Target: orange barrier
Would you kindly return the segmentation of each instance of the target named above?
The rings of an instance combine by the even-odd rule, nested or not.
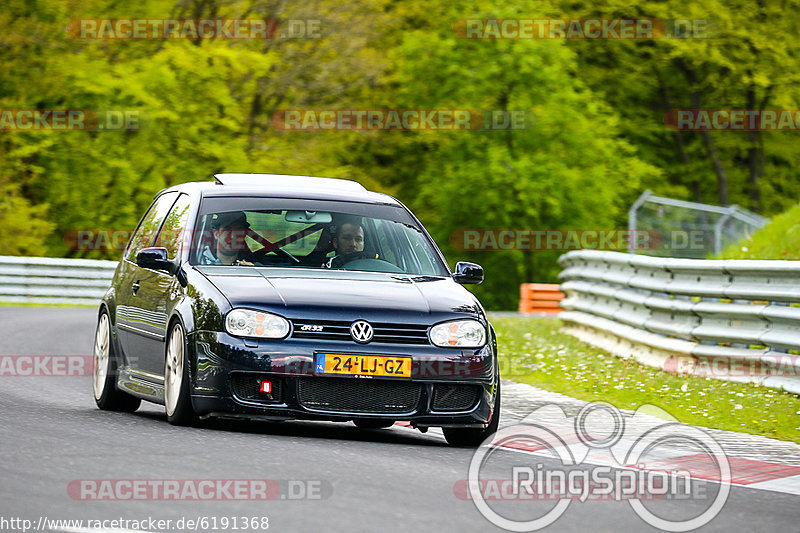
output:
[[[520,285],[520,294],[519,313],[550,313],[554,314],[560,312],[559,302],[564,299],[565,295],[559,289],[560,285],[554,284],[525,283]]]

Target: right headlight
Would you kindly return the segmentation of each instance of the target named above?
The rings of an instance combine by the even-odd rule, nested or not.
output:
[[[290,330],[289,322],[283,317],[270,313],[248,309],[237,308],[230,311],[227,315],[225,321],[225,328],[228,333],[235,336],[244,337],[272,339],[281,339],[287,336]]]
[[[473,348],[478,348],[484,346],[486,342],[486,329],[479,321],[467,319],[440,323],[432,327],[429,334],[429,338],[434,345],[442,347]]]

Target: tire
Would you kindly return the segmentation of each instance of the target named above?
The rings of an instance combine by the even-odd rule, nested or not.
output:
[[[135,412],[140,405],[141,400],[119,390],[116,386],[116,382],[118,363],[111,339],[110,320],[107,312],[104,308],[100,313],[95,337],[93,361],[93,393],[96,404],[102,410],[128,412]]]
[[[460,447],[478,447],[489,437],[498,431],[501,400],[500,382],[499,377],[496,386],[495,404],[492,414],[492,418],[487,427],[482,429],[470,428],[443,428],[443,433],[449,445]]]
[[[394,420],[364,419],[355,419],[353,422],[358,428],[363,429],[383,429],[388,428],[394,425]]]
[[[171,328],[166,348],[164,379],[164,399],[167,419],[170,424],[181,426],[192,425],[197,422],[197,416],[191,404],[190,387],[188,367],[186,359],[186,347],[185,334],[181,324],[177,321]]]

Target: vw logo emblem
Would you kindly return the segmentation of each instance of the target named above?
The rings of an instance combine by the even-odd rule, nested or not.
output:
[[[352,338],[359,343],[367,343],[371,341],[374,333],[371,325],[367,322],[363,320],[359,320],[352,323],[350,327],[350,333]]]

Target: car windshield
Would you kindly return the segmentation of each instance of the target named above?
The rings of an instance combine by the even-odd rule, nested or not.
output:
[[[205,198],[200,209],[190,261],[194,265],[219,266],[231,265],[265,267],[293,267],[334,270],[351,270],[445,277],[449,274],[430,240],[412,217],[403,208],[387,205],[359,204],[344,202],[262,198]]]

